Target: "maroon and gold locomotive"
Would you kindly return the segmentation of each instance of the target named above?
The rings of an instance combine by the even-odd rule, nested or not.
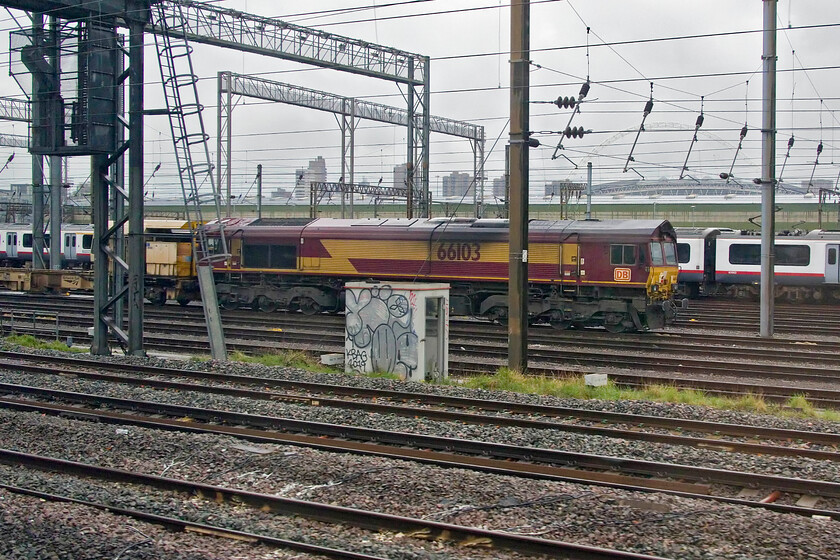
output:
[[[344,282],[362,280],[447,282],[451,285],[450,314],[477,317],[506,322],[509,251],[507,220],[450,218],[414,219],[397,218],[351,219],[228,219],[222,221],[232,257],[214,268],[221,306],[231,308],[248,305],[264,311],[287,309],[311,313],[342,310]],[[566,221],[532,221],[529,225],[529,317],[532,323],[545,322],[557,327],[602,325],[611,331],[660,329],[674,317],[673,290],[678,272],[674,230],[668,221],[638,220],[606,221]],[[206,225],[209,238],[218,237],[218,223]]]

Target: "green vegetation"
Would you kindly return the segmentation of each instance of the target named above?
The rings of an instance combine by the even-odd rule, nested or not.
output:
[[[8,343],[24,347],[38,349],[45,349],[77,353],[86,353],[88,350],[81,348],[68,347],[65,343],[57,340],[47,341],[38,339],[31,335],[18,335],[14,334],[3,339]]]
[[[277,350],[268,353],[255,356],[248,355],[238,351],[234,351],[229,354],[229,359],[240,362],[261,364],[266,366],[275,367],[289,367],[303,369],[310,371],[324,373],[336,373],[336,370],[320,363],[317,358],[304,351],[296,350]]]
[[[485,375],[468,378],[460,385],[465,387],[535,394],[566,398],[612,400],[645,400],[657,402],[706,406],[720,409],[769,414],[785,417],[840,421],[840,411],[820,409],[815,407],[802,395],[794,396],[783,405],[766,402],[761,395],[752,394],[739,397],[720,397],[707,394],[701,390],[683,389],[666,385],[653,385],[640,389],[622,389],[610,380],[606,386],[596,387],[585,386],[583,376],[564,378],[531,377],[503,368],[493,375]]]

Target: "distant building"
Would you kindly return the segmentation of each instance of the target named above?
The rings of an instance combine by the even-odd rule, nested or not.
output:
[[[407,164],[401,164],[394,167],[393,170],[393,186],[405,188],[407,185]]]
[[[271,199],[282,199],[287,200],[293,198],[294,194],[294,190],[290,191],[284,188],[280,187],[275,189],[270,192],[268,197]]]
[[[505,200],[506,190],[506,181],[504,176],[492,180],[491,187],[489,194],[491,198],[501,200]]]
[[[295,194],[295,198],[299,200],[309,200],[310,194],[310,184],[313,182],[327,182],[326,162],[322,156],[317,156],[316,160],[310,160],[308,168],[296,170]]]
[[[11,184],[11,195],[21,197],[27,198],[31,198],[32,194],[32,184]]]
[[[472,176],[466,173],[454,172],[449,175],[442,178],[442,187],[441,194],[443,198],[452,197],[457,197],[472,198],[474,189],[474,185]]]

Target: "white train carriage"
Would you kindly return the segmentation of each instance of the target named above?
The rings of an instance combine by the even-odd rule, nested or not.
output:
[[[760,291],[761,254],[761,238],[759,232],[713,229],[678,228],[678,259],[680,263],[680,292],[689,295],[720,295],[738,298],[758,298]],[[776,237],[774,244],[774,273],[775,297],[792,301],[810,301],[840,300],[840,232],[819,230],[804,234],[783,234]]]
[[[25,266],[32,261],[33,251],[33,235],[30,225],[11,224],[4,226],[0,226],[0,264],[7,267],[18,267]],[[93,260],[92,256],[93,234],[92,226],[66,225],[62,230],[61,251],[65,267],[70,268],[80,266],[84,268],[90,267]],[[45,233],[43,254],[45,262],[49,262],[50,253],[49,249],[50,241],[50,233]]]

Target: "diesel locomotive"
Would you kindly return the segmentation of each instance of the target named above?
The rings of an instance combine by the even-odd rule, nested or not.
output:
[[[228,309],[246,306],[268,312],[283,308],[309,314],[342,311],[345,281],[429,281],[450,283],[450,314],[483,318],[500,323],[506,323],[509,256],[508,220],[460,218],[284,219],[227,218],[204,226],[211,242],[218,242],[220,228],[226,236],[230,257],[213,265],[220,305]],[[534,221],[529,223],[529,248],[527,254],[529,277],[528,309],[530,323],[547,323],[557,328],[601,326],[612,332],[661,329],[675,317],[674,290],[678,273],[676,237],[670,222],[654,220],[592,220]]]

